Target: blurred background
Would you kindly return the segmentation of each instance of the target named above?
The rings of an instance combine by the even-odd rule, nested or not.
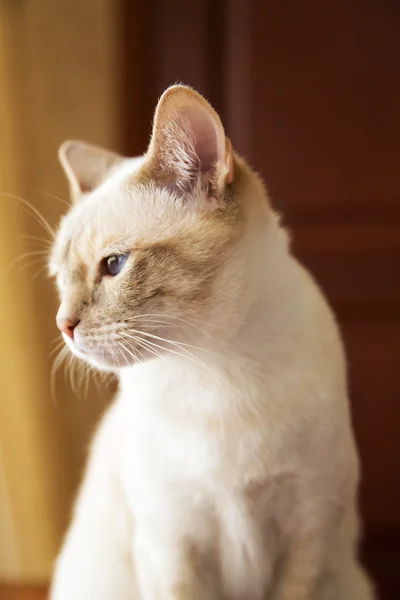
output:
[[[363,557],[380,588],[382,600],[398,599],[400,587],[400,152],[400,4],[395,0],[288,0],[281,2],[261,0],[0,0],[0,248],[3,266],[0,287],[0,600],[42,600],[66,523],[92,431],[112,392],[113,385],[81,382],[78,372],[71,380],[61,367],[52,386],[51,372],[55,354],[57,297],[44,269],[46,244],[52,238],[22,201],[27,200],[54,226],[66,210],[67,188],[57,160],[57,148],[65,138],[81,138],[134,156],[146,149],[156,99],[169,84],[187,82],[205,95],[219,112],[234,145],[266,179],[272,200],[292,231],[295,251],[320,281],[339,317],[349,357],[351,398],[355,429],[364,468],[360,502],[364,521]]]

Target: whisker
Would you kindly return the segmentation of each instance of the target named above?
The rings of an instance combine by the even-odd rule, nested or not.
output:
[[[13,200],[19,203],[25,207],[30,215],[35,219],[37,223],[41,225],[48,234],[55,240],[55,233],[46,218],[42,215],[38,209],[25,199],[21,197],[14,194],[4,192],[0,192],[0,196]]]
[[[23,271],[28,271],[33,267],[36,265],[43,263],[43,259],[35,259],[37,260],[32,260],[26,263],[27,264],[20,265],[16,271],[16,275],[20,275]],[[46,268],[46,264],[42,264],[41,269],[42,269]],[[33,275],[32,278],[33,280]]]
[[[144,359],[143,353],[142,353],[140,348],[137,348],[137,352],[138,352],[140,356],[139,359],[139,364],[142,364]],[[140,359],[141,357],[141,361]]]
[[[131,349],[128,348],[122,341],[118,340],[117,341],[118,345],[123,349],[123,351],[128,353],[132,357],[135,362],[139,360],[138,359]],[[123,355],[123,357],[127,366],[129,365],[127,357]]]
[[[18,263],[30,257],[37,256],[43,256],[48,254],[47,251],[43,250],[36,250],[32,251],[23,253],[12,260],[8,268],[10,270],[9,271],[13,268],[17,266]]]
[[[20,235],[21,239],[28,240],[37,243],[41,244],[47,248],[51,248],[53,242],[52,241],[45,238],[43,238],[39,236],[28,234],[24,234]]]
[[[77,368],[77,363],[80,364],[76,357],[71,353],[72,358],[71,365],[69,370],[70,376],[70,382],[71,388],[76,398],[79,398],[78,387],[77,389],[77,384],[78,383],[79,386],[79,381],[77,383]]]
[[[68,356],[68,360],[64,366],[64,381],[66,381],[69,376],[70,376],[69,371],[72,361],[73,363],[73,358],[74,358],[71,352],[70,352]]]
[[[124,336],[129,337],[134,340],[137,344],[141,344],[141,340],[136,336],[129,336],[126,334],[122,333],[122,335],[126,335]],[[156,353],[152,350],[151,349],[152,354],[154,354]],[[124,345],[125,348],[129,351],[127,347]],[[143,345],[141,346],[145,349],[146,349]]]
[[[196,356],[185,348],[188,347],[193,348],[199,350],[203,350],[202,348],[194,346],[190,344],[177,342],[175,341],[169,340],[160,336],[146,332],[130,329],[129,330],[130,332],[138,334],[142,336],[144,335],[153,339],[167,343],[172,345],[187,353],[192,358],[200,363],[200,362]]]
[[[213,339],[213,337],[211,333],[198,325],[203,323],[199,320],[192,317],[191,320],[185,319],[178,317],[174,315],[170,315],[161,313],[147,313],[149,314],[139,315],[132,317],[127,321],[136,321],[141,318],[149,316],[152,317],[161,317],[165,319],[171,319],[182,322],[184,325],[188,325],[196,329],[203,334]]]
[[[154,348],[153,348],[151,344],[145,340],[141,338],[135,337],[135,340],[143,349],[148,351],[155,356],[164,360],[166,359],[166,356],[161,354],[159,351]]]
[[[67,201],[55,195],[41,190],[37,190],[39,193],[50,198],[57,200],[71,208],[71,204]]]
[[[118,361],[115,353],[111,345],[111,344],[106,343],[106,348],[111,355],[112,355],[112,359],[115,366],[118,366]]]
[[[84,373],[85,386],[84,387],[84,396],[86,400],[88,397],[90,380],[91,368],[90,370],[89,365],[85,364]]]
[[[32,279],[33,281],[37,279],[40,274],[46,269],[47,269],[47,264],[43,264],[33,276]]]
[[[53,362],[50,375],[50,387],[51,397],[53,401],[53,405],[57,403],[56,387],[56,382],[55,377],[58,370],[62,363],[65,359],[68,353],[68,347],[64,346],[58,353],[56,357]]]
[[[146,341],[147,344],[151,344],[152,346],[171,353],[172,354],[179,356],[182,358],[186,358],[196,363],[207,370],[211,374],[217,377],[217,374],[210,369],[196,357],[191,353],[184,348],[180,347],[178,343],[167,340],[160,338],[151,334],[147,334],[150,336],[165,342],[169,343],[177,347],[182,351],[186,352],[186,355],[181,352],[176,352],[170,348],[161,346],[150,340],[143,340],[143,338],[139,341],[143,342]],[[135,333],[143,333],[136,330],[134,330]],[[129,337],[133,337],[128,335],[130,334],[124,333]]]
[[[173,328],[182,328],[185,326],[181,325],[177,325],[169,322],[156,319],[147,318],[147,317],[144,318],[140,317],[140,321],[142,322],[142,320],[145,324],[149,324],[148,323],[162,327]]]
[[[160,336],[130,328],[127,331],[161,341],[172,345],[183,351],[195,360],[216,377],[216,373],[210,369],[191,352],[187,348],[208,354],[236,366],[237,367],[254,373],[263,378],[266,378],[265,374],[262,374],[259,370],[250,368],[250,366],[242,364],[232,358],[217,352],[213,350],[191,344],[184,342],[180,342],[169,340]]]
[[[179,345],[183,347],[189,348],[195,350],[214,356],[223,360],[224,361],[228,361],[236,366],[243,369],[250,370],[255,373],[257,373],[257,370],[250,369],[249,365],[245,365],[240,363],[232,358],[214,350],[185,342],[179,341]],[[186,323],[195,327],[203,333],[205,334],[215,343],[214,338],[211,333],[198,327],[186,320],[178,317],[173,317],[169,315],[166,315],[167,318],[175,318]],[[127,321],[135,321],[136,317],[130,319]],[[140,332],[141,334],[148,335],[152,335],[144,332]],[[170,341],[165,339],[162,341]],[[139,315],[137,318],[142,318]]]
[[[65,344],[64,340],[62,338],[61,340],[57,340],[57,344],[56,345],[53,349],[49,354],[48,356],[50,357],[53,355],[62,348]]]
[[[86,401],[88,395],[90,379],[90,366],[85,362],[79,361],[78,365],[79,373],[79,379],[78,383],[81,388],[83,387],[83,396]],[[82,382],[84,384],[82,387]]]
[[[169,319],[182,322],[187,325],[195,326],[194,322],[191,322],[185,319],[172,315],[165,314],[159,313],[146,313],[144,314],[139,314],[129,318],[127,321],[136,321],[146,317],[157,318],[161,317],[163,321],[164,320]]]

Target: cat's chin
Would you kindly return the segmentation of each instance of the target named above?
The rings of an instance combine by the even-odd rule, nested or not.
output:
[[[88,363],[97,370],[101,371],[114,372],[118,371],[121,365],[117,364],[115,360],[112,357],[105,353],[99,352],[92,352],[84,354],[80,353],[80,357],[86,362]]]
[[[129,360],[123,357],[117,357],[106,352],[101,351],[95,352],[93,351],[85,353],[80,351],[77,348],[71,349],[72,353],[80,359],[87,363],[98,371],[114,372],[115,373],[121,369],[126,368],[138,363],[138,361],[136,361],[131,358]]]
[[[72,353],[78,358],[88,363],[97,370],[111,372],[117,372],[122,369],[131,367],[142,362],[156,358],[162,354],[162,349],[161,344],[159,347],[161,351],[155,352],[142,347],[139,349],[135,348],[119,347],[114,347],[109,344],[105,347],[95,347],[86,348],[84,339],[77,336],[75,340],[64,334],[63,335],[64,341]]]
[[[132,351],[125,351],[127,352],[118,351],[108,352],[104,350],[97,351],[91,351],[87,353],[74,353],[87,362],[93,367],[101,371],[113,372],[116,373],[123,369],[129,368],[147,361],[156,359],[159,357],[146,350],[141,350],[140,358],[134,355]]]
[[[80,345],[65,335],[63,335],[64,341],[72,353],[78,358],[89,364],[91,366],[100,371],[115,372],[124,367],[130,366],[132,364],[136,364],[132,357],[123,356],[106,350],[102,348],[98,349],[87,349],[80,347]]]

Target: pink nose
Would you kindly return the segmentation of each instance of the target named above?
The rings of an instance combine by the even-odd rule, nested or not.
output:
[[[57,316],[56,321],[57,325],[61,332],[62,332],[68,336],[72,339],[74,338],[74,330],[79,321],[73,321],[68,318],[63,317],[61,316]]]

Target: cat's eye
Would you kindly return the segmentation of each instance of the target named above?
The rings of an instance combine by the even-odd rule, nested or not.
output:
[[[112,276],[116,276],[120,273],[126,262],[129,254],[114,254],[105,258],[103,262],[104,268],[105,273]]]

